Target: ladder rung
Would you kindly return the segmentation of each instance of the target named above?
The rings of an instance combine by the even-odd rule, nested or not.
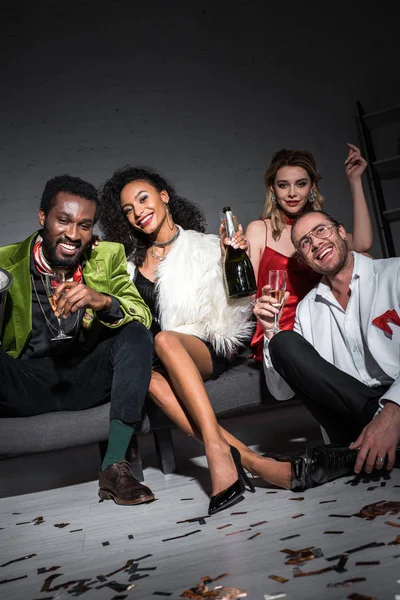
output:
[[[396,105],[394,106],[369,113],[364,114],[363,118],[368,127],[373,128],[384,126],[397,121],[400,121],[400,105]]]
[[[397,209],[390,209],[383,212],[383,215],[386,221],[391,222],[399,221],[400,219],[400,208],[395,208]]]
[[[400,155],[396,156],[374,162],[373,165],[381,179],[384,180],[400,178]]]

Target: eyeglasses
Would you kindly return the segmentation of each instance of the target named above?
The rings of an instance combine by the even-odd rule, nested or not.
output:
[[[312,244],[312,240],[311,236],[316,238],[323,239],[329,238],[332,234],[332,228],[339,226],[338,222],[334,221],[329,223],[323,223],[316,226],[305,235],[300,240],[295,247],[298,253],[304,255],[308,254]]]

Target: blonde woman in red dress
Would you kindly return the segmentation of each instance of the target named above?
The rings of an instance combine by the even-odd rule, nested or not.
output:
[[[261,295],[262,288],[267,285],[269,271],[278,269],[287,271],[287,290],[291,294],[282,309],[279,322],[280,330],[293,329],[297,304],[319,282],[320,276],[299,260],[291,240],[291,228],[295,218],[304,212],[323,209],[323,200],[318,185],[321,178],[312,153],[305,150],[282,150],[275,153],[265,174],[266,200],[259,220],[251,222],[247,227],[246,235],[250,248],[250,255],[258,283],[257,297]],[[348,236],[350,249],[360,252],[367,252],[371,248],[373,239],[372,226],[368,208],[365,198],[361,179],[367,163],[356,146],[349,144],[349,152],[345,162],[345,169],[349,182],[353,200],[354,218],[354,232]],[[259,322],[252,341],[255,360],[262,362],[264,334]]]

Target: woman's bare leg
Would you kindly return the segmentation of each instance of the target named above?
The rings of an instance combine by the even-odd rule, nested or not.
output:
[[[163,358],[167,352],[179,352],[176,342],[178,340],[190,358],[197,372],[196,383],[193,387],[192,373],[187,371],[185,366],[184,370],[175,377],[175,381],[181,378],[185,380],[184,391],[185,399],[179,394],[178,389],[174,390],[170,382],[160,373],[154,372],[150,383],[149,394],[153,400],[181,430],[203,442],[202,430],[206,430],[207,444],[206,451],[213,483],[213,495],[230,485],[229,476],[223,479],[218,475],[219,481],[213,477],[222,470],[218,465],[223,466],[226,462],[226,457],[221,457],[220,453],[226,454],[226,447],[221,451],[221,440],[225,440],[229,444],[237,448],[241,455],[243,464],[249,471],[278,486],[289,488],[292,476],[290,464],[275,461],[261,456],[251,450],[227,431],[219,426],[202,381],[210,377],[212,368],[211,358],[205,345],[199,340],[190,336],[173,332],[162,332],[163,339],[156,341],[156,348],[160,352],[159,356],[166,368]],[[233,471],[236,480],[236,470]],[[183,340],[178,339],[182,336]]]
[[[209,378],[212,372],[212,362],[210,354],[205,344],[199,339],[193,336],[167,331],[155,335],[155,350],[167,373],[172,385],[203,440],[212,483],[212,496],[216,495],[234,483],[237,479],[238,475],[231,455],[229,446],[222,435],[213,410],[204,386],[203,380]]]

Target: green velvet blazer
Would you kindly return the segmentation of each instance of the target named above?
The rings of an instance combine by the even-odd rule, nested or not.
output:
[[[32,284],[30,274],[30,257],[32,242],[39,232],[35,233],[22,242],[0,248],[0,266],[11,274],[13,282],[9,289],[6,301],[1,340],[3,350],[13,357],[19,357],[29,340],[32,328]],[[124,313],[124,318],[116,325],[102,323],[106,327],[118,327],[136,319],[149,328],[152,320],[150,311],[128,276],[124,247],[120,244],[111,242],[100,242],[97,247],[85,255],[85,266],[83,270],[85,284],[99,292],[113,296],[118,300]],[[100,322],[93,311],[87,308],[83,320],[83,325],[87,335],[90,348],[90,336],[94,337],[97,326]]]

